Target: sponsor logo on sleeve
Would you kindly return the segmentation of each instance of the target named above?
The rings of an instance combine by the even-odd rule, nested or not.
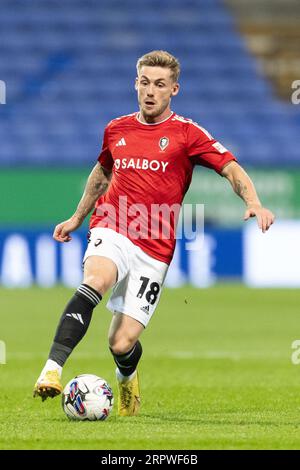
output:
[[[211,145],[216,148],[221,154],[226,153],[228,150],[219,142],[217,142]]]

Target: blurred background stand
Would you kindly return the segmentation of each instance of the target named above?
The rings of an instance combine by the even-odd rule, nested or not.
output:
[[[138,110],[134,87],[136,59],[151,49],[166,49],[179,58],[182,64],[181,91],[172,104],[173,111],[197,121],[234,153],[253,179],[264,204],[271,209],[282,222],[280,230],[282,241],[290,235],[291,226],[288,220],[300,221],[300,151],[299,147],[300,105],[292,105],[292,82],[300,78],[300,3],[295,0],[159,0],[137,2],[132,0],[90,0],[40,1],[2,0],[0,7],[0,79],[6,86],[6,104],[0,105],[0,282],[5,285],[20,286],[36,283],[49,286],[59,282],[76,286],[81,275],[81,257],[85,248],[86,224],[72,246],[74,263],[65,263],[65,251],[45,238],[50,238],[54,225],[72,214],[82,193],[86,179],[97,158],[105,125],[110,119]],[[187,282],[204,286],[223,280],[242,280],[250,285],[247,250],[249,237],[243,227],[244,204],[234,194],[226,181],[206,169],[197,167],[185,203],[205,203],[207,247],[192,260],[201,263],[203,270],[193,272],[184,243],[179,242],[179,255],[174,258],[170,279],[174,279],[174,286]],[[274,254],[262,260],[261,265],[272,263],[273,271],[280,268],[279,263],[294,263],[290,256],[277,258]],[[292,286],[300,286],[300,271],[294,271]],[[275,240],[276,225],[265,236],[265,240]],[[41,259],[46,261],[48,268],[43,268]],[[251,233],[251,221],[246,224]],[[267,256],[264,249],[259,256]]]

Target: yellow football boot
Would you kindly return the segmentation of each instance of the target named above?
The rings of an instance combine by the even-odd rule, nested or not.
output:
[[[34,387],[33,397],[41,396],[43,402],[45,400],[49,397],[53,398],[58,395],[62,392],[63,388],[60,381],[60,376],[57,370],[52,370],[47,372],[46,372],[43,378],[38,380]]]
[[[134,416],[138,414],[140,406],[140,390],[137,370],[134,376],[131,380],[126,380],[120,381],[117,377],[119,395],[118,398],[118,416]]]

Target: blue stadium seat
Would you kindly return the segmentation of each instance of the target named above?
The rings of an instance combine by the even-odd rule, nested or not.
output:
[[[295,107],[276,99],[271,85],[261,73],[255,60],[246,49],[244,41],[238,34],[233,18],[221,0],[146,0],[142,2],[143,7],[137,8],[136,0],[65,0],[31,0],[25,3],[18,0],[1,0],[0,31],[0,79],[7,83],[7,104],[0,107],[1,165],[21,165],[90,164],[94,162],[101,144],[103,128],[111,118],[138,110],[133,84],[136,75],[135,64],[138,56],[154,48],[168,49],[182,61],[181,94],[174,100],[173,107],[179,114],[196,120],[225,144],[236,150],[244,164],[277,165],[279,148],[281,161],[287,164],[299,163],[299,153],[295,144],[299,134],[300,116]]]

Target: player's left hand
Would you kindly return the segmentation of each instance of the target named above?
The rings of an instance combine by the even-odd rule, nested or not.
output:
[[[262,231],[264,233],[267,231],[274,222],[275,218],[274,214],[269,210],[266,208],[262,207],[258,205],[251,205],[253,206],[249,206],[245,212],[244,219],[245,221],[249,219],[251,217],[257,217],[257,222],[259,227]]]

